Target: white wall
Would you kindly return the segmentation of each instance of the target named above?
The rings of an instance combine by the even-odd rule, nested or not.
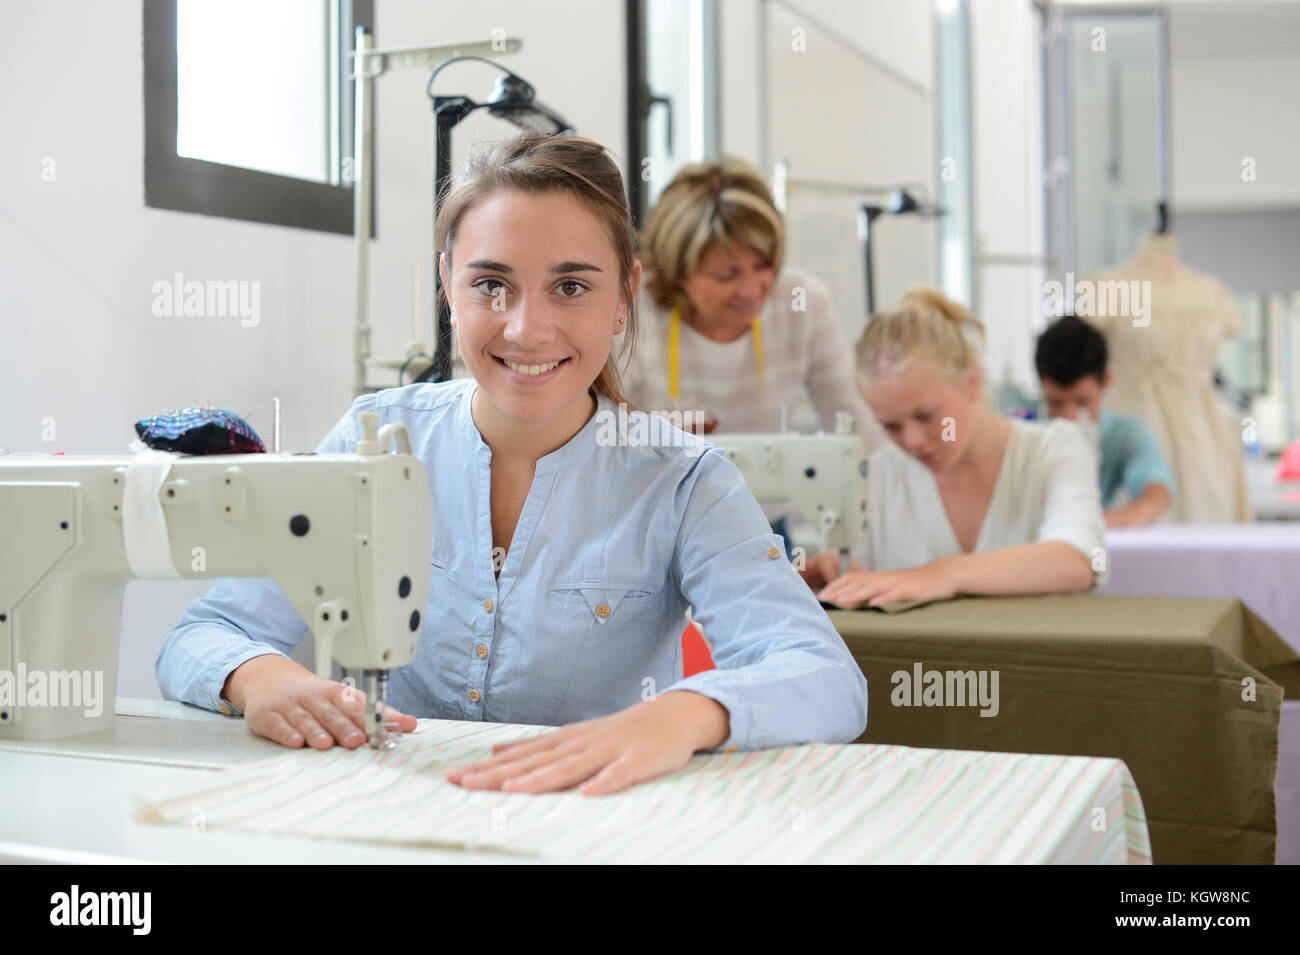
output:
[[[1171,172],[1174,210],[1217,211],[1300,206],[1300,112],[1295,101],[1300,85],[1300,2],[1261,3],[1238,0],[1231,3],[1176,4],[1170,11]],[[1255,159],[1255,181],[1242,180],[1242,161]]]
[[[1031,0],[977,0],[971,4],[974,210],[977,252],[984,260],[978,267],[976,310],[990,329],[984,362],[991,380],[996,383],[1008,367],[1017,381],[1032,383],[1032,339],[1041,324],[1043,266],[1033,261],[1043,255],[1041,166],[1042,162],[1038,47]],[[931,4],[925,0],[892,0],[866,3],[853,0],[768,0],[773,6],[826,27],[904,84],[913,84],[927,100],[925,125],[931,166],[918,176],[932,186],[937,176],[933,154],[933,24]],[[763,145],[767,132],[760,102],[767,65],[752,56],[753,37],[764,28],[763,0],[722,0],[723,148],[757,162],[767,159]],[[876,263],[883,305],[893,292],[888,252],[881,250]],[[862,159],[864,168],[889,163],[890,142],[882,137]],[[933,238],[922,232],[908,237],[912,246],[931,245]],[[901,221],[891,225],[917,232],[915,224]],[[834,161],[852,161],[852,155],[836,154]],[[820,106],[816,118],[827,123]],[[931,264],[930,281],[938,279]]]
[[[723,0],[721,7],[723,118],[723,148],[758,164],[770,178],[776,159],[788,159],[792,179],[870,185],[920,181],[932,198],[938,174],[934,158],[933,21],[927,2],[832,0]],[[856,197],[851,193],[820,193],[791,189],[787,213],[788,263],[810,270],[829,284],[846,338],[856,341],[865,321],[865,294],[861,247],[857,238]],[[935,281],[935,229],[934,221],[910,216],[879,219],[873,241],[877,308],[890,306],[908,285]],[[755,40],[766,55],[755,56]],[[799,31],[799,47],[793,44],[795,30]]]
[[[1007,372],[1025,387],[1036,380],[1032,364],[1032,340],[1042,326],[1042,289],[1046,274],[1040,259],[1044,252],[1043,222],[1041,89],[1038,81],[1040,52],[1030,0],[979,0],[970,4],[972,69],[973,206],[976,252],[975,311],[988,329],[984,364],[990,386],[999,383]]]
[[[928,90],[933,84],[933,21],[931,0],[770,0],[775,3],[821,25],[906,82]]]
[[[134,421],[164,409],[211,402],[243,414],[269,441],[271,396],[283,400],[283,448],[310,449],[348,408],[352,398],[352,243],[348,237],[148,208],[143,206],[141,0],[5,0],[6,53],[0,60],[0,127],[8,132],[0,158],[0,287],[5,343],[0,349],[0,446],[12,450],[125,453]],[[507,64],[537,87],[539,97],[622,156],[625,150],[624,7],[606,0],[566,0],[566,15],[527,0],[472,6],[404,0],[376,0],[376,35],[378,47],[486,39],[497,25],[526,44]],[[378,238],[371,251],[371,321],[375,354],[397,352],[410,340],[412,262],[422,263],[426,337],[430,336],[431,116],[419,70],[381,79],[377,107]],[[119,693],[157,696],[152,669],[156,650],[190,599],[207,591],[207,583],[133,582],[127,589]],[[261,323],[242,328],[238,319],[157,318],[151,313],[152,284],[179,272],[194,278],[261,282]],[[447,68],[436,89],[484,97],[494,71],[473,63]],[[468,127],[482,136],[500,136],[511,127],[478,120]],[[55,181],[41,180],[46,157],[54,159]],[[54,441],[42,441],[42,422],[54,419]]]
[[[934,109],[930,89],[910,82],[865,53],[855,41],[829,32],[835,25],[808,20],[802,10],[787,12],[774,3],[769,25],[769,155],[788,160],[791,180],[787,216],[791,263],[810,269],[830,285],[837,313],[850,343],[860,337],[868,312],[858,213],[863,194],[814,192],[798,185],[800,181],[856,184],[879,187],[920,181],[924,195],[934,197]],[[875,307],[890,308],[908,286],[933,282],[935,220],[920,217],[883,215],[873,224],[872,246]],[[792,52],[792,37],[798,29],[807,43],[806,51]],[[881,205],[885,197],[878,193],[868,198]]]
[[[765,97],[763,91],[765,60],[758,54],[764,47],[764,3],[760,0],[718,0],[720,144],[722,151],[745,159],[762,167],[766,161],[764,156],[765,128]]]
[[[933,87],[933,19],[929,0],[719,0],[721,120],[722,149],[764,167],[775,157],[766,156],[766,84],[769,65],[763,51],[769,7],[831,36],[888,75],[928,96]]]

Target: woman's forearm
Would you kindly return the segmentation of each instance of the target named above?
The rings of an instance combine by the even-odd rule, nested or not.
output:
[[[1117,510],[1123,515],[1122,525],[1139,526],[1152,522],[1170,506],[1172,499],[1166,487],[1157,481],[1147,485],[1139,496],[1127,505]]]
[[[695,751],[713,749],[726,740],[731,735],[729,712],[726,708],[711,698],[693,691],[681,690],[664,693],[652,702],[666,706],[681,718],[684,733],[693,740]]]
[[[1092,586],[1094,579],[1092,568],[1087,559],[1073,547],[1061,541],[1041,541],[982,553],[963,554],[935,561],[955,580],[957,593],[977,595],[1000,595],[1084,591]]]

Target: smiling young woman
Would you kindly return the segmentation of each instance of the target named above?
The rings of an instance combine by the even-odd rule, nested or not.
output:
[[[538,792],[581,786],[584,793],[608,793],[682,767],[697,751],[854,740],[866,726],[867,683],[843,642],[789,562],[738,471],[721,450],[637,409],[626,410],[612,353],[616,336],[634,336],[640,269],[621,175],[603,147],[590,139],[527,134],[472,159],[442,204],[435,230],[443,284],[470,379],[395,388],[359,398],[317,450],[351,452],[360,411],[405,424],[429,475],[434,521],[431,586],[415,660],[389,677],[394,719],[409,732],[416,716],[557,725],[565,728],[499,749],[488,760],[447,771],[450,780],[466,787]],[[242,710],[252,730],[291,746],[360,745],[360,695],[316,677],[286,657],[307,628],[273,582],[224,579],[189,608],[160,651],[157,672],[165,695],[212,709]],[[687,606],[710,634],[717,669],[683,678],[679,634]],[[598,440],[608,421],[637,419],[648,443]]]

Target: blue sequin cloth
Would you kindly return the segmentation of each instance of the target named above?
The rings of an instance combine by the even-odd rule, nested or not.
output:
[[[135,422],[135,428],[141,440],[151,448],[195,455],[233,453],[257,453],[266,451],[263,441],[244,419],[225,409],[193,407],[173,412],[168,412]]]

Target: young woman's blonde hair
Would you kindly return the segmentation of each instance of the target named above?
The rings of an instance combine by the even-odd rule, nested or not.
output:
[[[774,205],[768,183],[756,167],[740,159],[725,157],[716,162],[693,164],[681,168],[650,211],[641,234],[641,258],[645,271],[644,286],[653,303],[664,310],[688,305],[681,283],[698,268],[702,256],[710,243],[738,241],[753,248],[772,262],[774,273],[779,273],[784,257],[784,228],[781,215]]]
[[[526,132],[473,156],[448,190],[439,209],[434,228],[435,250],[445,254],[447,272],[450,276],[457,229],[466,214],[477,205],[504,189],[529,194],[564,193],[578,199],[607,229],[619,266],[619,279],[627,304],[623,346],[629,355],[634,345],[637,326],[636,297],[633,279],[636,238],[622,176],[617,165],[600,143],[584,137]],[[623,391],[613,348],[590,390],[633,408]],[[440,288],[440,295],[445,300],[445,289]]]
[[[882,373],[895,374],[904,370],[919,358],[930,358],[935,361],[943,377],[954,385],[963,382],[971,371],[979,367],[978,339],[983,336],[984,326],[969,310],[947,298],[936,288],[916,285],[905,292],[897,310],[873,313],[856,347],[856,369],[859,387],[865,386]]]

